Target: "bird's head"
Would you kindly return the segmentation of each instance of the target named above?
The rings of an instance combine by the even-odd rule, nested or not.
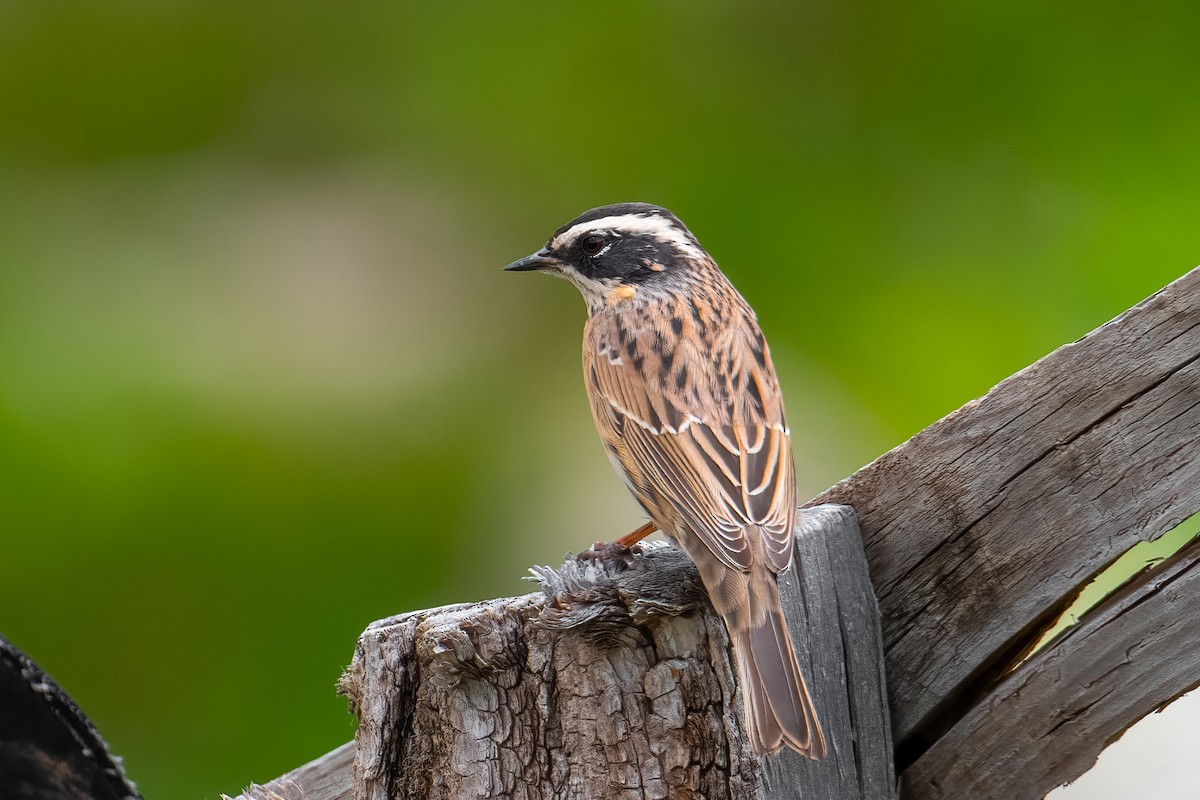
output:
[[[623,203],[591,209],[557,230],[540,250],[507,266],[508,271],[542,271],[568,279],[581,291],[591,310],[633,299],[642,294],[668,290],[688,280],[710,260],[694,236],[678,218],[665,208],[643,203]]]

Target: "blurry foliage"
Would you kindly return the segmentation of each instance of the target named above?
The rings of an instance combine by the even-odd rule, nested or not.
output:
[[[621,200],[658,201],[680,213],[756,307],[779,362],[796,439],[802,492],[807,497],[1060,344],[1076,338],[1189,269],[1198,259],[1200,7],[1191,2],[1153,4],[668,2],[599,4],[234,3],[68,0],[0,4],[0,564],[0,629],[50,671],[95,719],[149,797],[209,797],[272,777],[349,739],[353,725],[331,687],[366,622],[403,610],[521,591],[520,573],[639,522],[594,439],[577,372],[581,303],[565,284],[498,271],[585,207]]]

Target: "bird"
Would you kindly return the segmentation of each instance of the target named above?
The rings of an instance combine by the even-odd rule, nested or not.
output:
[[[745,728],[753,752],[765,755],[789,748],[813,759],[824,758],[827,744],[788,632],[776,581],[793,564],[793,531],[797,516],[794,461],[781,393],[773,363],[754,311],[678,217],[666,208],[645,203],[619,203],[590,209],[556,230],[541,249],[506,266],[508,272],[537,271],[567,279],[581,292],[589,314],[583,330],[583,372],[590,408],[607,456],[651,521],[617,542],[627,546],[658,528],[692,559],[713,606],[727,628],[742,691]]]

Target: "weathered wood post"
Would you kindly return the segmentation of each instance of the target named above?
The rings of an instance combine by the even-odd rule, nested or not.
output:
[[[375,623],[363,635],[341,687],[360,717],[355,777],[362,800],[397,798],[682,798],[810,798],[886,800],[896,793],[877,610],[853,512],[844,506],[824,506],[805,511],[797,536],[797,568],[785,573],[780,585],[794,640],[825,728],[830,754],[818,763],[788,751],[763,760],[748,747],[724,627],[710,609],[691,561],[672,546],[568,560],[559,570],[537,569],[542,593],[409,614]]]
[[[1200,684],[1200,540],[1194,540],[1171,560],[1144,570],[1057,640],[1023,661],[1043,630],[1093,577],[1139,541],[1155,539],[1200,510],[1200,273],[1198,268],[1080,340],[1053,352],[830,489],[816,502],[848,504],[856,511],[881,617],[897,771],[905,799],[1033,800],[1085,771],[1102,748],[1144,715]],[[761,766],[740,749],[739,716],[717,698],[734,696],[719,622],[681,610],[685,595],[656,607],[644,599],[636,560],[624,572],[603,566],[597,601],[571,605],[547,575],[543,595],[409,614],[376,624],[365,634],[345,686],[362,714],[353,776],[345,747],[245,797],[437,797],[455,785],[492,796],[606,797],[619,788],[683,797],[729,791],[773,797],[797,779],[786,757]],[[412,737],[460,717],[480,736],[474,757],[454,729],[462,759],[425,778],[410,769],[445,750],[444,736]],[[809,796],[859,783],[864,798],[878,788],[864,777],[874,766],[843,780],[841,750],[835,759],[838,782],[818,773],[833,766],[798,763],[813,776]],[[796,642],[823,678],[828,647],[819,622],[810,641],[789,588]],[[815,597],[834,597],[852,607],[844,586],[823,593],[804,571],[795,580],[815,619],[828,619]],[[597,617],[563,629],[534,624],[558,601],[566,619],[593,609]],[[854,652],[867,636],[849,635],[846,687],[868,687]],[[849,698],[817,697],[823,719],[838,725],[837,710],[871,706]],[[857,753],[874,753],[871,727],[854,717]],[[608,619],[626,633],[588,640]],[[839,536],[800,537],[800,542],[827,541],[831,562]],[[522,659],[541,670],[533,681],[516,673]],[[573,714],[580,739],[566,737],[563,714]],[[551,758],[525,763],[528,741]],[[649,551],[656,570],[670,552]],[[838,627],[855,630],[838,606]],[[564,708],[554,698],[563,691],[573,698]],[[602,759],[612,771],[596,777]],[[586,758],[576,748],[598,745]]]

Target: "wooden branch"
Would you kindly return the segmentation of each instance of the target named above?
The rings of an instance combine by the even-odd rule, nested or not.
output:
[[[984,397],[967,404],[819,497],[818,501],[845,503],[857,509],[882,614],[888,678],[901,770],[985,698],[1005,669],[1086,582],[1136,542],[1156,538],[1200,508],[1200,272],[1193,271],[1113,321],[1002,382]],[[992,754],[976,753],[980,769]]]
[[[908,800],[938,797],[1039,798],[1052,787],[1081,773],[1099,750],[1149,709],[1170,701],[1200,680],[1194,627],[1168,603],[1194,607],[1200,597],[1193,552],[1143,577],[1075,630],[1009,674],[1009,670],[1083,585],[1137,541],[1154,539],[1200,509],[1200,270],[1196,270],[1079,341],[1059,349],[862,469],[813,501],[848,504],[857,510],[879,603],[897,753]],[[361,704],[358,775],[370,798],[388,796],[382,780],[403,759],[422,758],[435,746],[412,740],[411,731],[446,721],[395,713],[432,700],[456,714],[492,709],[493,727],[473,721],[489,737],[461,763],[485,764],[462,775],[449,765],[430,781],[487,782],[482,790],[511,787],[594,788],[598,783],[563,784],[563,721],[523,729],[505,708],[548,710],[551,698],[565,691],[570,713],[593,722],[595,736],[612,737],[612,760],[618,764],[630,737],[642,736],[663,754],[694,745],[693,758],[649,783],[641,771],[647,761],[633,762],[617,781],[633,776],[658,790],[682,774],[706,791],[759,792],[765,785],[735,745],[723,750],[707,739],[687,739],[663,720],[703,719],[735,731],[739,716],[709,702],[717,688],[730,697],[728,665],[721,663],[723,632],[694,615],[657,613],[628,629],[638,634],[616,661],[597,644],[567,665],[555,691],[527,692],[514,665],[546,644],[525,626],[542,611],[527,597],[484,604],[489,626],[461,628],[470,615],[465,607],[406,615],[371,627],[362,639],[348,688]],[[662,695],[634,698],[600,679],[628,659],[642,659],[647,673],[670,660],[699,675]],[[547,742],[558,756],[535,770],[487,742],[499,734]],[[645,728],[612,729],[605,708],[626,708],[646,706]],[[448,694],[459,674],[488,682],[517,681],[490,694]],[[369,702],[362,686],[392,676],[394,704]],[[1008,789],[991,795],[980,789],[992,781]],[[673,703],[673,716],[657,713],[655,703]],[[423,665],[420,674],[404,667],[410,657]],[[527,650],[505,650],[504,643],[524,642]],[[556,649],[534,671],[563,655]],[[830,699],[816,693],[822,716]],[[1004,766],[1025,774],[1002,776]]]
[[[1130,724],[1200,684],[1200,616],[1194,612],[1200,596],[1200,543],[1199,539],[1157,568],[1144,572],[1064,635],[1057,647],[1039,652],[998,685],[905,773],[905,796],[981,800],[1042,797],[1049,787],[1069,782],[1090,768],[1104,746],[1118,738]]]
[[[351,742],[264,785],[253,784],[234,800],[350,800],[354,797],[353,770],[355,744]]]
[[[371,625],[363,635],[342,687],[360,716],[355,781],[360,799],[417,798],[656,798],[696,796],[711,798],[893,798],[895,789],[876,608],[852,511],[842,508],[811,509],[798,539],[798,567],[780,587],[799,655],[807,671],[831,753],[818,763],[788,752],[763,760],[748,750],[723,624],[710,609],[691,561],[671,546],[654,547],[639,555],[568,560],[560,570],[538,569],[544,593],[403,615]]]

